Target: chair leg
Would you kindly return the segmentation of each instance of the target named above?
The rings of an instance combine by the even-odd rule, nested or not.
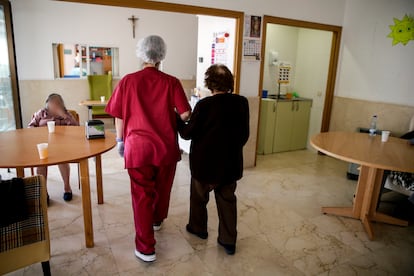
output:
[[[44,262],[40,263],[42,264],[42,268],[44,276],[51,276],[50,265],[49,261]]]

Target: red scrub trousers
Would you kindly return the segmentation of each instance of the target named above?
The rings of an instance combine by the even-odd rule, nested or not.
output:
[[[155,250],[155,243],[153,224],[161,222],[166,218],[168,214],[170,195],[175,174],[176,168],[176,163],[165,166],[145,166],[137,168],[132,168],[128,169],[131,182],[132,205],[133,209],[136,233],[135,241],[137,250],[142,253],[147,254],[152,254]]]

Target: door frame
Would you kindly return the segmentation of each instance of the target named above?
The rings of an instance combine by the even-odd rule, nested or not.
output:
[[[234,71],[235,85],[234,89],[235,93],[239,93],[240,89],[240,85],[242,52],[243,43],[242,42],[243,36],[244,16],[243,12],[212,8],[202,7],[190,5],[153,1],[121,0],[53,0],[60,2],[70,2],[86,4],[90,4],[112,6],[141,9],[152,10],[199,15],[204,15],[221,17],[234,18],[236,22],[235,38],[234,67],[233,65]]]
[[[13,102],[13,108],[15,121],[15,125],[16,129],[22,128],[22,120],[20,104],[20,99],[18,81],[14,43],[13,25],[12,20],[11,3],[7,0],[0,0],[0,5],[4,6],[5,25],[6,29],[7,39],[8,54],[10,75],[9,77],[11,82],[10,81],[11,86]]]
[[[332,38],[330,58],[328,72],[325,99],[323,113],[322,117],[321,132],[325,132],[329,131],[330,122],[336,82],[337,73],[341,39],[342,31],[342,27],[338,26],[311,22],[277,17],[265,15],[263,19],[263,34],[262,47],[261,51],[263,56],[265,54],[267,30],[267,23],[303,28],[313,29],[332,32]],[[263,57],[261,60],[259,89],[258,94],[260,98],[262,95],[265,60]]]

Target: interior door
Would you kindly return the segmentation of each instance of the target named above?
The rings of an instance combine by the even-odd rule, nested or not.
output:
[[[22,127],[19,96],[18,89],[16,68],[14,48],[12,25],[10,1],[0,0],[0,131],[7,131]]]

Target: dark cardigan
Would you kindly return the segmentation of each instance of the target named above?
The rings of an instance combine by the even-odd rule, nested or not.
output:
[[[200,100],[195,107],[193,113],[189,122],[185,124],[181,122],[179,126],[180,135],[185,139],[191,139],[190,162],[190,166],[192,177],[203,183],[226,184],[239,180],[242,176],[243,170],[243,147],[247,141],[249,136],[249,108],[247,98],[234,94],[227,93],[225,94],[219,94]]]

